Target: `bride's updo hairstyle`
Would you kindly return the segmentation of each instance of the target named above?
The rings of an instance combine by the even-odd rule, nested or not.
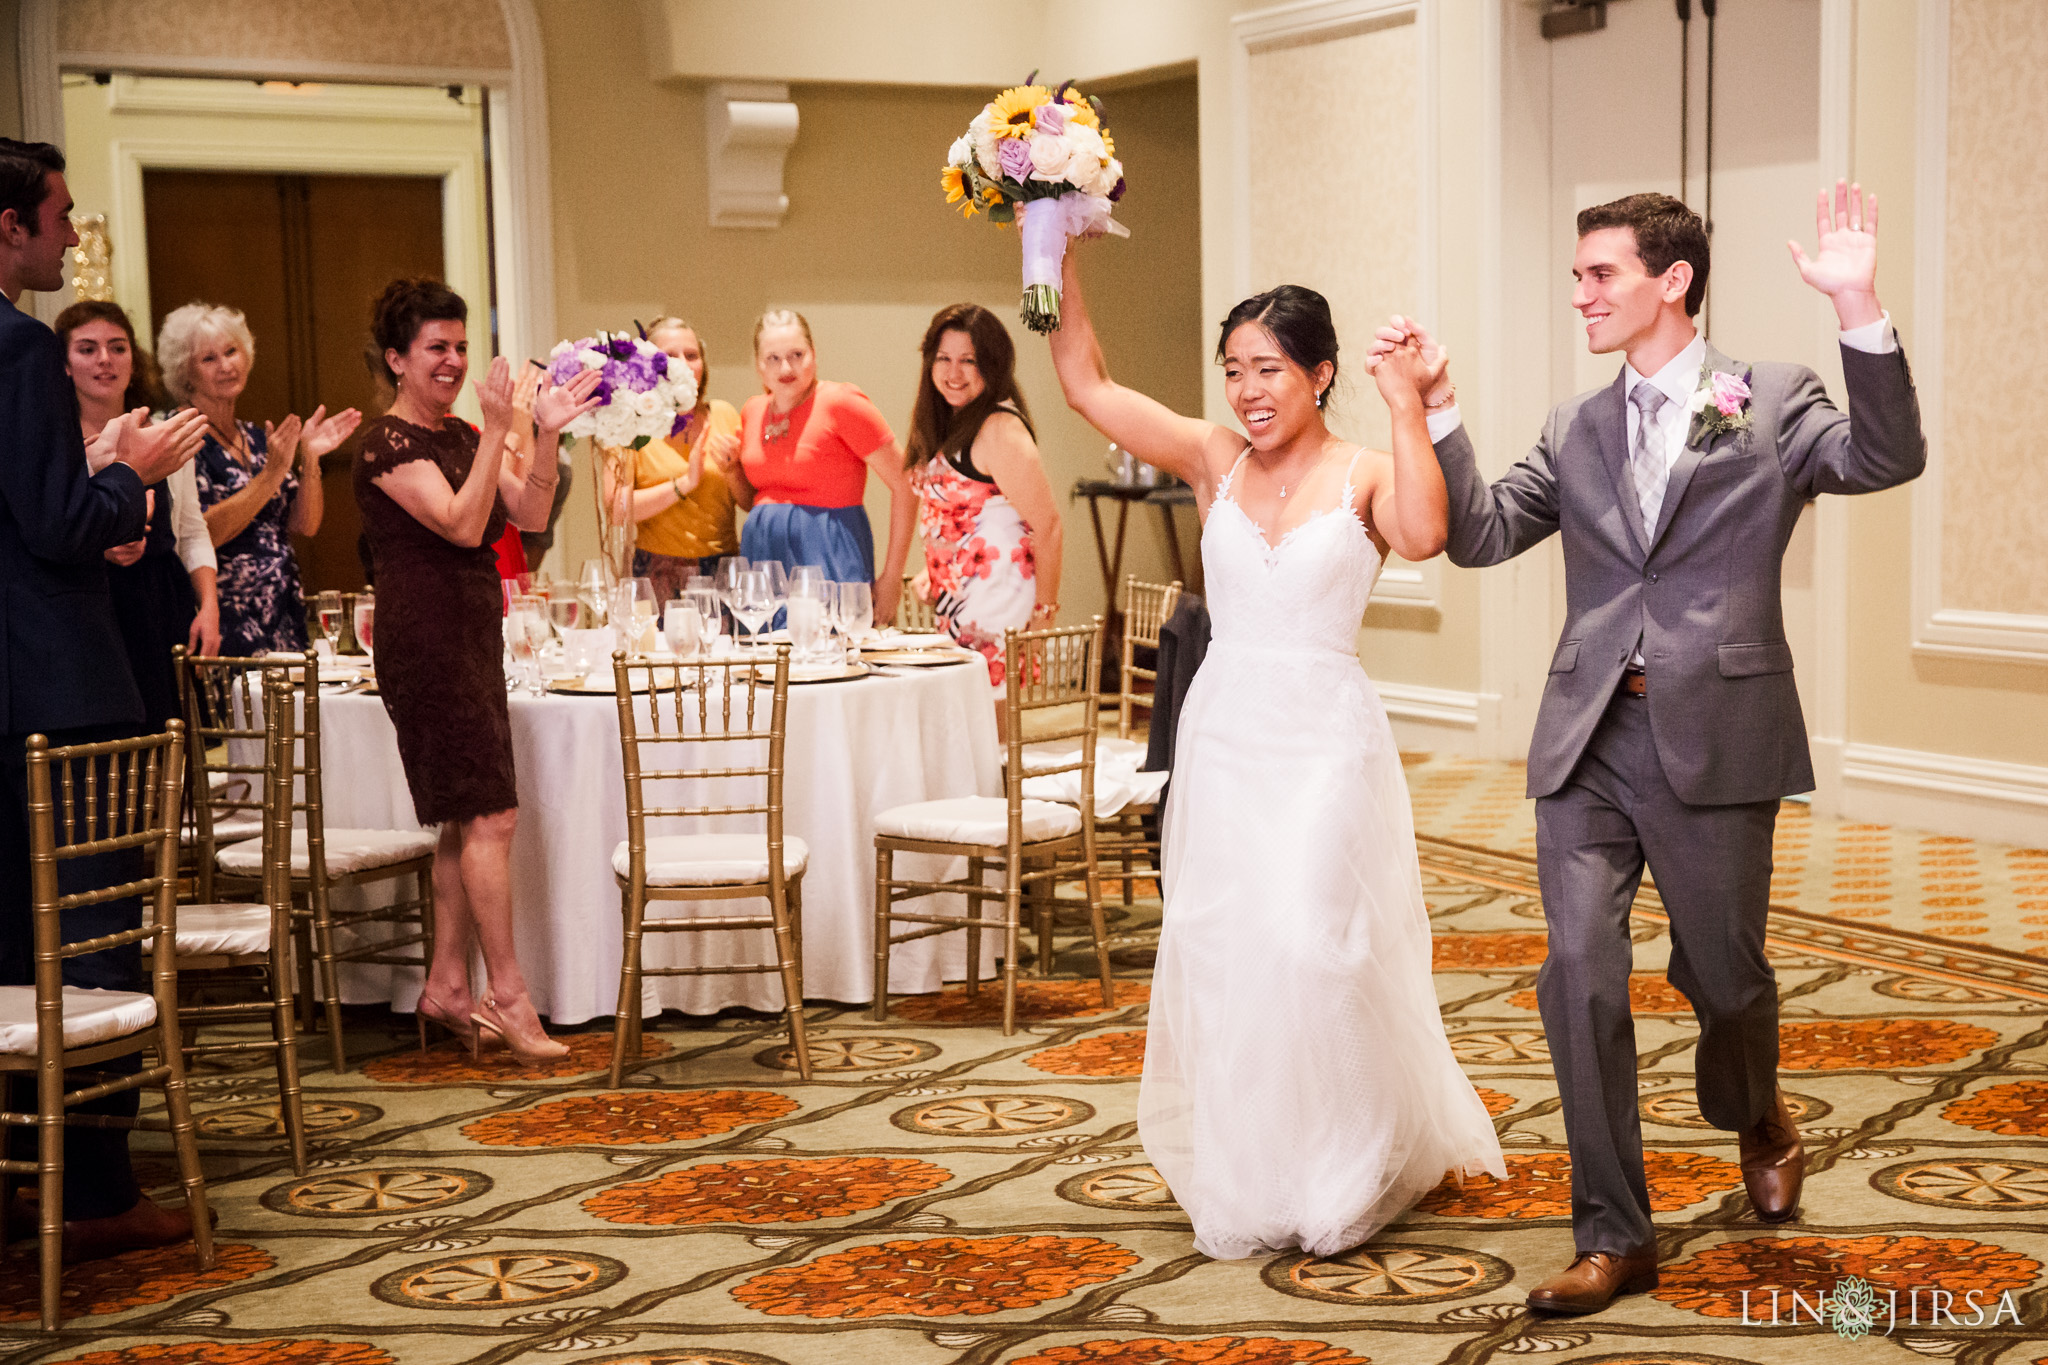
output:
[[[1331,382],[1315,397],[1318,409],[1326,408],[1335,384],[1339,363],[1339,346],[1327,299],[1319,293],[1303,286],[1286,284],[1250,297],[1235,306],[1223,321],[1216,351],[1216,362],[1222,363],[1229,338],[1240,325],[1257,324],[1272,336],[1288,359],[1312,376],[1317,367],[1326,362],[1332,366]]]

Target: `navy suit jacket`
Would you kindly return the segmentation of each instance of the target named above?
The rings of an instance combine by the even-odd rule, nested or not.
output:
[[[126,465],[112,464],[96,476],[89,476],[74,386],[65,371],[61,347],[51,330],[0,297],[0,736],[142,721],[144,712],[111,607],[104,550],[140,537],[146,525],[142,482]]]

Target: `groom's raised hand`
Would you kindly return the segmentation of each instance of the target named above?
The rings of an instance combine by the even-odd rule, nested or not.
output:
[[[1439,407],[1452,389],[1448,373],[1448,349],[1440,344],[1413,318],[1393,314],[1388,324],[1377,328],[1365,362],[1368,371],[1376,373],[1383,359],[1411,344],[1419,348],[1421,360],[1433,377],[1423,394],[1425,405]]]
[[[1866,196],[1860,185],[1838,180],[1831,205],[1828,190],[1820,190],[1817,200],[1818,249],[1814,257],[1808,257],[1795,239],[1787,244],[1804,282],[1832,299],[1842,328],[1848,330],[1879,321],[1884,316],[1874,286],[1877,258],[1876,240],[1878,205],[1875,192]]]

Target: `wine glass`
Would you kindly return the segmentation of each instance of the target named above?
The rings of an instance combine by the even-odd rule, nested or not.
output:
[[[540,689],[539,649],[549,638],[549,625],[544,599],[523,595],[515,598],[508,622],[508,635],[518,675],[513,682],[536,694]]]
[[[553,626],[566,637],[566,633],[579,628],[584,618],[585,603],[575,593],[564,593],[559,590],[547,598],[547,612]]]
[[[776,610],[770,576],[764,569],[754,568],[741,575],[731,606],[737,622],[746,628],[751,644],[758,646],[760,633]]]
[[[871,584],[864,582],[840,583],[841,619],[846,633],[856,642],[864,638],[873,628],[873,600]]]
[[[684,590],[684,599],[697,609],[702,619],[703,641],[707,649],[712,648],[714,640],[722,634],[721,597],[711,578],[696,578],[689,581]]]
[[[789,576],[787,568],[780,560],[769,560],[754,565],[755,570],[766,574],[768,581],[768,592],[772,616],[779,617],[786,603],[789,593]]]
[[[355,638],[366,657],[373,661],[374,609],[374,594],[367,590],[357,595],[353,606],[352,623]]]
[[[330,658],[337,653],[343,621],[342,600],[340,592],[336,590],[325,590],[318,593],[315,600],[316,623],[327,648],[323,653]]]

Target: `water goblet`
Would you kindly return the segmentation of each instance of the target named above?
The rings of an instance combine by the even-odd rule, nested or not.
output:
[[[695,659],[703,643],[705,622],[702,613],[696,605],[684,599],[675,599],[668,604],[663,619],[663,633],[671,651],[678,661]]]
[[[760,633],[775,612],[770,576],[764,570],[754,569],[742,574],[736,588],[732,609],[738,623],[747,629],[750,644],[758,651]]]
[[[366,590],[357,596],[353,605],[352,624],[355,639],[366,657],[373,661],[374,611],[374,594]]]

